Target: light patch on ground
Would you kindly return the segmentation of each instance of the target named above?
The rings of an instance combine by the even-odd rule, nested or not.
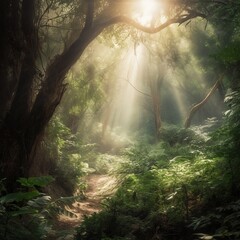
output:
[[[86,199],[80,202],[75,202],[70,206],[66,206],[66,214],[61,214],[58,219],[58,222],[56,226],[56,230],[51,234],[54,236],[59,228],[60,231],[66,230],[69,233],[63,237],[54,238],[58,240],[67,239],[69,240],[74,239],[74,235],[75,233],[74,228],[80,225],[84,218],[84,216],[89,216],[100,211],[101,211],[101,201],[105,198],[112,195],[115,192],[117,184],[117,179],[112,176],[106,175],[90,174],[92,175],[87,176],[86,180],[88,185],[87,189],[85,193]],[[49,240],[53,238],[49,237]]]

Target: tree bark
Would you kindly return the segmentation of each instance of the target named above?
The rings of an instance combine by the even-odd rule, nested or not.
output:
[[[124,16],[118,16],[103,21],[94,16],[94,0],[87,1],[87,10],[85,24],[82,31],[77,39],[48,65],[44,79],[42,81],[42,85],[35,98],[34,97],[33,87],[36,82],[36,62],[38,58],[38,38],[36,8],[38,1],[27,0],[19,1],[9,0],[0,5],[7,9],[1,10],[4,30],[2,43],[7,46],[7,50],[0,46],[1,52],[3,52],[3,58],[1,62],[0,73],[1,80],[0,85],[0,95],[2,102],[0,102],[0,144],[0,155],[1,177],[7,179],[6,186],[9,192],[13,191],[15,187],[15,180],[21,176],[28,176],[33,162],[35,150],[39,145],[44,130],[61,100],[66,88],[64,80],[67,73],[80,57],[88,45],[107,27],[117,23],[121,23],[130,25],[144,32],[153,33],[160,31],[170,25],[176,23],[180,24],[191,19],[202,15],[197,13],[186,15],[185,13],[174,18],[155,28],[148,28]],[[9,22],[11,26],[10,32],[8,28]],[[5,10],[10,12],[4,14]]]
[[[1,57],[0,62],[0,121],[0,128],[3,123],[7,113],[9,111],[15,90],[17,85],[22,63],[23,54],[22,49],[22,33],[18,23],[21,21],[20,6],[19,1],[4,1],[1,3],[0,14],[1,31],[0,44],[0,53]]]
[[[160,109],[161,93],[161,89],[163,81],[163,78],[160,78],[158,77],[157,81],[155,81],[151,79],[149,81],[150,93],[152,100],[153,111],[154,117],[155,126],[156,138],[159,139],[160,137],[160,129],[162,125]]]
[[[3,121],[0,127],[0,151],[1,177],[6,177],[6,186],[9,191],[13,190],[15,186],[16,178],[24,174],[24,164],[27,160],[28,156],[26,151],[25,138],[25,131],[28,127],[27,122],[30,112],[32,93],[32,88],[35,78],[35,74],[37,54],[37,45],[36,47],[37,37],[35,27],[35,5],[38,1],[24,0],[20,3],[12,0],[8,9],[7,16],[10,16],[10,29],[4,29],[3,35],[11,42],[6,45],[10,53],[6,57],[5,62],[1,62],[1,68],[5,66],[7,70],[4,80],[6,84],[4,89],[5,93],[1,93],[2,101],[1,110],[5,111],[2,116]]]
[[[184,124],[185,128],[189,128],[191,126],[191,122],[196,112],[206,103],[218,88],[223,77],[223,74],[215,83],[206,96],[202,101],[196,104],[191,108],[189,113],[186,119]]]

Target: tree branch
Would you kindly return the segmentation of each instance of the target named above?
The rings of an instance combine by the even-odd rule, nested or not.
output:
[[[185,128],[189,128],[191,124],[191,121],[194,115],[208,100],[213,94],[218,87],[219,87],[220,83],[222,80],[224,76],[224,74],[223,73],[215,83],[208,93],[202,101],[196,104],[191,108],[189,113],[186,119],[184,124]]]
[[[147,27],[142,25],[136,21],[128,17],[124,16],[117,16],[110,19],[102,23],[101,22],[101,27],[104,28],[108,27],[115,24],[121,23],[129,25],[134,27],[137,29],[142,31],[146,33],[153,34],[158,32],[164,29],[170,25],[176,23],[180,24],[180,25],[185,22],[195,18],[197,17],[206,18],[206,15],[196,12],[191,11],[193,12],[189,12],[189,14],[183,14],[176,17],[168,20],[164,23],[160,25],[157,27]]]
[[[87,11],[86,20],[85,24],[84,29],[87,29],[91,27],[93,22],[94,14],[94,0],[87,0]]]
[[[138,92],[148,97],[152,97],[150,95],[138,89],[127,79],[126,80],[130,85],[130,86],[136,90]]]
[[[104,21],[97,19],[94,20],[94,0],[88,0],[88,6],[85,24],[83,30],[78,37],[62,54],[57,56],[54,60],[48,67],[46,72],[44,85],[36,97],[28,123],[31,127],[26,134],[26,138],[28,139],[28,148],[31,149],[37,137],[44,129],[54,112],[56,107],[60,101],[65,88],[63,84],[65,76],[69,70],[76,62],[82,54],[88,45],[108,27],[114,24],[118,24],[123,23],[132,26],[141,31],[152,34],[160,31],[172,24],[177,23],[181,24],[196,17],[205,17],[203,14],[186,11],[185,15],[179,15],[174,18],[169,20],[155,28],[143,26],[134,20],[125,16],[117,16]]]

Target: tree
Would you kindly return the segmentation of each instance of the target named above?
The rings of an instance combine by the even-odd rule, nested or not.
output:
[[[35,1],[29,0],[15,1],[11,0],[1,2],[1,37],[0,50],[1,54],[0,77],[0,153],[1,177],[6,179],[6,186],[8,191],[12,191],[15,186],[15,180],[20,176],[29,176],[29,170],[34,162],[34,156],[43,135],[44,130],[61,100],[66,88],[64,81],[65,77],[69,70],[76,62],[90,43],[107,28],[115,24],[123,24],[132,26],[139,30],[152,34],[158,32],[174,23],[181,24],[197,17],[205,17],[208,10],[206,4],[202,10],[198,2],[173,1],[174,7],[167,20],[156,27],[148,27],[142,25],[132,18],[132,12],[136,11],[137,1],[127,1],[121,0],[117,1],[71,0],[55,0]],[[64,32],[66,37],[61,40],[62,52],[49,59],[45,58],[45,72],[41,71],[42,54],[44,33],[50,32],[51,27],[59,27],[46,24],[41,28],[44,17],[48,17],[46,23],[53,19],[57,19],[57,9],[74,9],[75,15],[69,17],[67,10],[62,10],[62,16],[67,16],[67,20],[62,17],[62,22],[72,23],[79,21],[78,28]],[[211,7],[219,3],[215,2],[208,5]],[[68,35],[68,41],[65,40]]]
[[[193,105],[190,110],[186,119],[184,125],[185,128],[189,128],[191,125],[192,118],[193,118],[195,113],[205,104],[218,88],[220,86],[222,78],[223,78],[223,74],[215,83],[213,86],[202,101],[198,103]]]

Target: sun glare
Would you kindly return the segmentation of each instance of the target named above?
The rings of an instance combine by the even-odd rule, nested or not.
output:
[[[137,19],[140,23],[145,25],[149,25],[151,24],[155,14],[159,8],[159,1],[155,0],[140,0],[138,4],[139,8],[140,14],[138,14]]]

